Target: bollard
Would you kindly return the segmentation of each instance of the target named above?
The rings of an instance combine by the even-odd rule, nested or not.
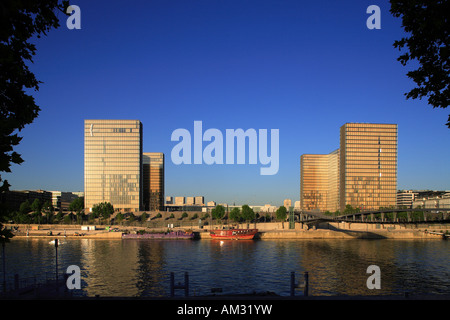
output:
[[[295,294],[295,272],[291,272],[290,281],[290,295],[292,298]]]
[[[308,296],[309,282],[309,277],[308,272],[304,272],[304,282],[305,280],[304,287],[304,296]]]

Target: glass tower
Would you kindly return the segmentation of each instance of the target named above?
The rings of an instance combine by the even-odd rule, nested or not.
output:
[[[371,209],[378,209],[382,207],[396,206],[397,180],[397,124],[346,123],[340,129],[340,206],[342,212],[347,204],[364,210]]]
[[[327,154],[305,154],[301,156],[301,166],[300,170],[301,174],[300,197],[300,205],[301,209],[306,211],[318,209],[322,211],[327,211],[334,212],[339,209],[339,149]]]
[[[328,154],[305,154],[301,156],[300,193],[300,202],[301,210],[317,210],[334,212],[338,210],[343,211],[347,205],[364,210],[378,209],[382,207],[396,206],[397,186],[397,124],[346,123],[340,129],[340,148]]]
[[[164,210],[164,153],[144,153],[143,156],[143,188],[144,210],[157,211]]]
[[[85,207],[89,212],[94,205],[103,202],[110,202],[116,210],[127,211],[139,211],[143,208],[142,189],[142,141],[143,127],[141,122],[137,120],[85,120],[84,127],[84,179]]]

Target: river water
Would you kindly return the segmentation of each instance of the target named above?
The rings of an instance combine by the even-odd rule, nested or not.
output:
[[[189,272],[190,295],[211,295],[211,288],[222,288],[222,294],[233,294],[269,292],[288,297],[290,290],[290,273],[295,272],[297,281],[302,281],[304,272],[309,273],[309,294],[317,296],[364,295],[402,295],[406,292],[413,294],[450,294],[450,241],[440,240],[322,240],[262,240],[240,241],[194,240],[116,240],[64,239],[58,247],[58,269],[61,274],[66,272],[68,266],[75,265],[81,269],[81,290],[75,290],[74,295],[89,296],[136,297],[164,297],[170,294],[170,273],[174,271],[176,283],[184,281],[184,273]],[[38,281],[49,275],[54,275],[56,267],[55,246],[49,243],[49,239],[17,238],[6,245],[6,274],[9,282],[17,273],[22,279],[36,277]],[[366,282],[371,275],[366,270],[371,264],[380,267],[380,289],[368,289]],[[182,296],[184,291],[178,289],[175,295]],[[297,291],[295,295],[301,295],[303,291]]]

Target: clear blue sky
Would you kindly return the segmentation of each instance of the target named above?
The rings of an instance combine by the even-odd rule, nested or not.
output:
[[[339,127],[348,122],[396,123],[399,129],[398,170],[398,188],[449,190],[450,186],[450,130],[445,125],[449,110],[434,109],[424,100],[406,100],[403,94],[415,86],[406,76],[407,69],[396,60],[400,52],[391,45],[402,37],[401,20],[391,17],[388,1],[215,0],[101,1],[73,0],[81,9],[81,30],[66,29],[66,17],[61,14],[61,27],[35,42],[38,51],[30,68],[43,83],[34,95],[42,110],[38,118],[22,131],[23,140],[16,149],[26,162],[12,166],[13,173],[3,175],[12,185],[11,189],[38,189],[70,191],[83,190],[83,119],[140,119],[144,126],[144,152],[164,152],[166,156],[166,195],[179,196],[205,195],[205,200],[241,204],[282,204],[283,199],[299,200],[300,155],[306,153],[329,153],[339,147]],[[216,128],[225,133],[225,129],[280,129],[280,166],[277,176],[263,176],[259,174],[260,165],[173,165],[169,155],[175,143],[170,140],[172,131],[180,127],[193,132],[194,120],[202,120],[204,129]],[[381,30],[368,30],[366,8],[373,3],[381,8]]]

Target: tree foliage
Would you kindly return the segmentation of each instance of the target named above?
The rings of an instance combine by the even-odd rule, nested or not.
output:
[[[212,209],[211,213],[213,218],[219,220],[220,220],[224,217],[225,213],[225,208],[221,205],[217,205],[216,207]]]
[[[408,36],[394,42],[394,47],[400,50],[404,49],[408,50],[400,55],[397,60],[404,66],[411,61],[417,61],[419,65],[418,69],[407,72],[407,76],[415,82],[417,87],[405,94],[407,99],[411,98],[414,99],[428,97],[428,103],[434,108],[446,108],[449,104],[449,72],[450,68],[449,57],[449,33],[448,14],[450,7],[449,1],[435,0],[390,0],[391,6],[390,12],[393,16],[402,19],[402,26],[408,34]],[[450,114],[446,125],[450,128]]]
[[[84,208],[84,197],[79,197],[75,199],[70,203],[69,208],[70,211],[74,211],[78,214],[82,212]]]
[[[31,208],[35,214],[41,214],[42,210],[42,208],[43,204],[41,202],[39,198],[35,198],[32,204],[31,203]]]
[[[347,204],[344,209],[343,214],[351,214],[360,212],[360,208],[356,207],[355,208],[350,205],[351,204]]]
[[[23,160],[20,154],[14,151],[14,146],[18,145],[22,138],[18,136],[18,132],[33,121],[38,115],[40,108],[36,104],[33,97],[25,92],[29,89],[39,91],[39,82],[26,63],[33,62],[32,58],[35,54],[37,48],[29,41],[32,37],[44,35],[53,28],[59,27],[58,11],[64,12],[64,8],[68,6],[68,1],[59,2],[59,0],[1,0],[0,5],[0,172],[11,172],[10,168],[11,164],[21,164]],[[0,185],[0,192],[8,190],[10,186],[6,180]],[[0,183],[3,180],[0,175]]]
[[[115,217],[115,218],[114,222],[120,224],[121,224],[121,223],[124,219],[124,218],[123,214],[119,212]]]
[[[254,219],[255,219],[255,214],[252,208],[251,208],[247,205],[243,205],[242,208],[241,214],[242,218],[246,221],[250,221]]]
[[[114,213],[114,209],[113,205],[109,202],[101,202],[103,203],[95,204],[92,209],[93,216],[97,218],[101,218],[106,220]]]
[[[239,222],[241,219],[241,212],[239,208],[235,207],[230,212],[229,216],[230,220],[231,220],[235,222]]]
[[[287,217],[287,211],[286,207],[282,206],[281,206],[277,209],[276,214],[276,216],[278,220],[283,221],[285,221]]]

